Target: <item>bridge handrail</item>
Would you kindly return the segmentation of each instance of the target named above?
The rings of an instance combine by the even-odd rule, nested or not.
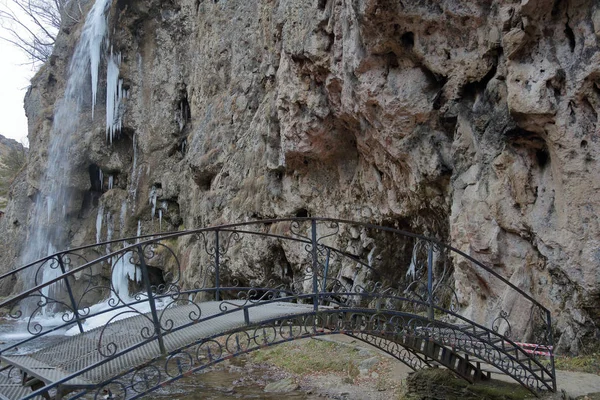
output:
[[[124,257],[129,253],[138,254],[142,262],[140,268],[145,277],[147,298],[136,303],[148,301],[152,309],[153,317],[156,326],[157,316],[155,299],[161,297],[161,293],[154,293],[148,279],[148,273],[143,248],[153,244],[162,245],[175,254],[170,247],[160,242],[192,235],[203,235],[206,244],[206,233],[212,232],[216,233],[216,266],[215,287],[198,289],[191,292],[214,291],[219,301],[219,290],[228,291],[230,287],[221,286],[218,277],[220,248],[218,243],[220,232],[234,235],[252,235],[298,242],[306,245],[305,249],[312,257],[313,271],[317,267],[316,260],[318,249],[333,251],[358,263],[362,267],[378,273],[369,263],[362,261],[358,255],[322,243],[321,239],[338,234],[340,224],[371,230],[386,232],[422,241],[427,244],[428,255],[427,266],[429,282],[427,302],[420,302],[429,306],[429,318],[433,320],[434,310],[442,311],[453,315],[472,324],[476,322],[464,318],[457,314],[433,304],[433,293],[431,285],[432,266],[431,255],[434,247],[458,255],[476,267],[488,273],[531,303],[531,305],[544,314],[544,322],[549,344],[553,345],[550,311],[531,296],[494,270],[462,251],[436,239],[391,227],[380,226],[373,224],[340,219],[311,217],[301,218],[291,218],[259,220],[213,226],[203,228],[120,239],[80,247],[59,252],[0,276],[0,280],[9,277],[30,267],[56,258],[60,262],[62,256],[73,254],[77,251],[106,245],[110,251],[110,244],[125,243],[125,246],[90,261],[81,256],[85,263],[65,271],[61,264],[62,273],[55,277],[0,302],[0,308],[13,304],[32,295],[44,297],[43,290],[61,281],[68,283],[68,279],[93,266],[110,260],[117,256]],[[74,319],[66,320],[64,324],[49,331],[39,331],[43,334],[77,323],[81,332],[84,332],[80,321],[116,309],[115,307],[101,312],[79,316],[77,305],[69,288],[69,293],[73,305]],[[326,235],[317,239],[317,223],[328,224],[324,227],[336,226],[337,230],[334,234]],[[305,297],[320,297],[326,289],[324,283],[321,293],[317,292],[316,272],[312,272],[313,292]],[[310,234],[304,236],[298,232],[293,232],[303,223],[310,223]],[[269,225],[291,223],[284,233],[270,230]],[[339,296],[354,296],[361,293],[353,292],[332,292]],[[244,228],[257,225],[257,231]],[[404,299],[398,296],[383,296],[387,298]],[[160,336],[160,327],[155,326],[156,334]],[[246,289],[237,287],[233,290],[240,291]],[[372,297],[381,296],[371,292]],[[314,304],[316,311],[319,304]]]
[[[271,224],[285,222],[305,222],[310,221],[340,223],[348,224],[397,234],[427,241],[459,255],[486,271],[520,294],[535,305],[546,311],[550,311],[527,293],[512,283],[507,279],[471,256],[458,249],[433,238],[411,232],[389,227],[381,226],[369,223],[340,219],[316,217],[297,217],[293,218],[269,219],[226,224],[197,229],[163,233],[118,239],[79,247],[58,252],[1,275],[0,280],[4,279],[32,266],[52,259],[57,256],[71,253],[77,251],[110,244],[126,242],[143,238],[147,240],[129,245],[127,249],[133,248],[140,244],[149,244],[157,240],[169,239],[198,233],[216,231],[226,231],[236,227],[263,224]],[[107,260],[107,256],[101,257],[63,274],[49,282],[54,283],[83,269],[99,260]],[[0,303],[0,307],[5,306],[7,301],[13,301],[23,298],[19,296],[11,298]],[[243,233],[257,234],[263,236],[270,236],[262,233],[247,231]],[[39,285],[33,288],[39,290],[46,285]],[[285,237],[285,239],[300,240],[292,237]],[[36,290],[23,292],[30,294]]]
[[[108,357],[99,361],[65,377],[51,385],[45,387],[34,392],[27,396],[24,400],[29,399],[42,394],[46,391],[75,378],[112,360],[113,358]],[[150,342],[157,340],[157,337],[151,337],[115,353],[114,357],[118,357],[129,353]],[[390,310],[382,310],[382,315],[390,314],[396,316],[415,318],[427,321],[427,317]],[[366,312],[375,314],[377,310],[367,309],[346,310],[344,309],[329,309],[326,311],[335,312]],[[455,316],[476,327],[487,331],[495,335],[502,336],[457,314]],[[513,361],[518,361],[517,358],[507,353],[506,349],[491,343],[489,344],[496,350],[507,355]],[[310,316],[314,315],[315,311],[311,311],[303,314],[296,314],[291,317],[297,317]],[[261,325],[267,322],[274,322],[286,318],[280,316],[265,321],[261,321]],[[187,345],[170,352],[171,355],[175,354],[183,348],[192,346],[198,343],[191,343]],[[215,315],[200,320],[194,323],[206,321],[219,316]],[[159,355],[147,363],[164,358],[164,355]],[[469,336],[473,337],[475,333],[471,333],[467,330],[460,330]],[[531,358],[513,343],[517,348],[522,352],[526,360]],[[528,372],[535,375],[535,372],[529,367],[524,367]],[[134,369],[119,374],[115,378],[125,375]],[[248,327],[245,326],[240,328],[236,328],[231,331],[246,329]],[[312,297],[312,294],[300,295],[300,297]],[[246,306],[247,308],[260,306],[257,304]],[[241,312],[241,308],[227,312]],[[319,294],[319,296],[326,296],[332,293]],[[213,338],[213,336],[201,339],[204,340]],[[279,299],[272,302],[286,300],[284,299]],[[436,321],[439,324],[445,324],[444,322]],[[448,312],[448,310],[440,309],[441,311]],[[545,369],[545,367],[538,363],[541,367]],[[473,357],[478,354],[472,353]],[[355,292],[350,294],[356,295]],[[249,326],[254,326],[254,323]],[[230,333],[228,331],[223,333]],[[447,326],[452,327],[452,325]]]

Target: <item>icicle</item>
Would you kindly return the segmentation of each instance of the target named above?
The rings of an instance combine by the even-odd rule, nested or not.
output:
[[[162,231],[162,222],[163,210],[161,209],[158,210],[159,216],[159,231],[163,232]]]
[[[51,197],[48,197],[47,200],[47,221],[50,222],[51,218],[53,205],[53,201]]]
[[[106,142],[112,144],[115,137],[121,131],[122,125],[122,115],[121,111],[122,91],[123,80],[119,78],[119,69],[121,62],[121,54],[113,55],[112,48],[108,59],[107,65],[106,112]]]
[[[109,190],[113,189],[114,181],[114,177],[113,175],[109,175],[108,182],[108,190]]]
[[[106,241],[109,242],[111,241],[113,237],[114,227],[114,220],[113,215],[109,212],[108,211],[106,216],[107,222],[106,221],[107,228],[107,232]],[[106,251],[108,255],[112,252],[110,244],[108,244],[106,248]]]
[[[187,141],[187,139],[184,139],[181,143],[181,152],[184,156],[185,154],[186,147]]]
[[[111,3],[111,0],[98,0],[92,8],[86,22],[82,36],[82,41],[85,48],[89,49],[89,55],[91,76],[92,92],[92,119],[94,114],[94,109],[96,102],[98,81],[101,47],[105,37],[107,29],[106,13]]]
[[[152,212],[151,210],[152,219],[153,221],[155,214],[156,210],[157,194],[157,190],[155,186],[152,186],[149,197],[149,204],[153,205],[152,206]]]
[[[179,127],[179,131],[182,132],[184,127],[185,127],[186,122],[184,113],[184,109],[183,102],[182,103],[181,101],[179,110],[177,111],[176,120],[178,123]]]
[[[406,276],[411,278],[414,279],[416,274],[417,255],[418,251],[418,246],[419,242],[417,241],[416,241],[413,247],[411,262],[408,269],[406,273]]]
[[[100,168],[99,170],[99,174],[100,186],[101,192],[103,189],[103,182],[104,184],[103,179],[104,179],[103,172]]]
[[[138,220],[137,233],[136,237],[137,236],[138,237],[137,241],[138,243],[140,239],[138,238],[141,236],[142,230],[141,224],[141,220]]]
[[[114,220],[112,216],[112,214],[107,214],[107,236],[106,241],[111,241],[113,237],[114,227]]]
[[[373,246],[373,247],[369,253],[367,257],[369,267],[372,267],[373,256],[376,249],[376,246]]]
[[[98,209],[98,212],[96,220],[96,243],[100,243],[101,241],[101,235],[102,229],[103,217],[104,207],[101,203]]]
[[[137,191],[137,187],[139,183],[139,174],[137,170],[138,149],[137,148],[137,134],[138,133],[134,132],[132,140],[133,154],[133,159],[131,176],[134,177],[133,182],[131,194],[132,194],[132,203],[133,201],[132,213],[135,212],[136,200]]]
[[[126,218],[127,214],[127,204],[126,200],[123,200],[121,207],[120,214],[120,234],[122,238],[124,235]]]
[[[131,300],[132,295],[129,290],[129,280],[140,283],[141,279],[141,274],[138,267],[129,261],[133,258],[131,253],[127,253],[120,256],[115,260],[111,260],[113,265],[111,281],[114,291],[118,294],[119,298],[126,301]]]

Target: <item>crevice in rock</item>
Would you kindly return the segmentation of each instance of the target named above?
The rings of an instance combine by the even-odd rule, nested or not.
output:
[[[487,87],[488,83],[493,79],[496,74],[497,70],[498,59],[497,56],[494,60],[490,69],[483,78],[478,81],[470,82],[462,86],[459,92],[459,96],[464,99],[474,99],[477,94],[484,92]]]
[[[386,54],[387,60],[387,64],[390,69],[394,69],[399,67],[400,65],[399,63],[397,54],[393,52],[390,52]]]
[[[542,169],[543,169],[547,166],[550,161],[550,156],[548,150],[544,146],[544,148],[536,150],[535,156],[537,163],[538,166]]]
[[[588,114],[590,121],[594,123],[594,128],[598,119],[598,115],[596,110],[593,105],[590,101],[588,97],[587,96],[582,98],[582,105],[585,113]]]
[[[552,7],[551,16],[553,17],[557,17],[559,14],[561,10],[561,6],[562,0],[554,0],[553,9]]]
[[[412,32],[405,32],[401,37],[401,42],[403,46],[411,50],[414,46],[414,33]]]
[[[574,51],[576,44],[575,36],[573,31],[569,25],[569,19],[567,14],[567,21],[565,25],[565,28],[564,32],[567,37],[569,44],[569,45],[571,52],[575,52]]]
[[[310,216],[310,215],[307,209],[305,208],[299,208],[301,209],[297,209],[295,213],[295,217],[300,218],[306,218]]]
[[[550,153],[545,139],[543,138],[537,133],[529,131],[516,127],[505,132],[504,135],[508,143],[512,145],[515,148],[523,148],[529,151],[533,158],[534,163],[542,170],[548,166],[551,162]]]
[[[200,189],[204,191],[208,191],[211,189],[213,180],[216,176],[216,174],[210,173],[206,173],[204,174],[195,174],[193,175],[193,179],[196,184]]]
[[[178,97],[175,102],[176,105],[174,113],[175,115],[175,120],[179,127],[179,132],[181,133],[192,119],[190,106],[188,99],[187,85],[183,83],[179,86]]]
[[[448,138],[453,141],[454,139],[455,134],[458,121],[458,117],[456,116],[449,116],[441,118],[441,125]]]
[[[563,69],[559,69],[554,77],[553,77],[546,82],[546,86],[553,94],[557,100],[561,95],[564,87],[565,81],[565,73]]]
[[[90,179],[90,191],[100,192],[101,194],[102,188],[102,181],[100,177],[101,168],[97,165],[95,164],[91,164],[88,168],[89,175]]]
[[[324,10],[327,4],[327,0],[317,0],[317,6],[319,10]]]
[[[95,164],[91,164],[88,168],[88,172],[90,181],[90,188],[83,194],[83,198],[79,213],[79,218],[85,218],[89,215],[92,210],[98,206],[99,199],[102,195],[102,184],[100,172],[101,170],[99,166]]]
[[[448,80],[447,76],[442,75],[436,73],[432,71],[426,66],[424,64],[420,64],[419,67],[426,77],[429,83],[432,90],[437,92],[442,89],[445,84],[446,84]]]

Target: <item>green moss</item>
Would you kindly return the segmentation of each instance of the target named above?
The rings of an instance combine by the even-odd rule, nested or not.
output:
[[[349,377],[353,378],[359,373],[352,360],[358,359],[358,351],[350,347],[317,340],[308,340],[308,341],[285,343],[268,348],[259,350],[251,355],[252,361],[259,363],[268,363],[283,369],[289,372],[301,375],[316,372],[346,372]]]
[[[423,387],[427,387],[427,392],[434,391],[439,394],[443,393],[446,399],[467,400],[483,399],[498,400],[519,400],[532,398],[536,398],[530,391],[518,384],[494,380],[480,382],[471,384],[457,377],[451,371],[444,369],[427,369],[415,372],[412,376],[408,378],[407,391],[400,395],[399,399],[406,400],[415,400],[423,398],[423,393],[411,393],[411,388],[420,387],[423,391]]]
[[[571,357],[572,356],[555,356],[555,365],[556,369],[571,371],[590,373],[600,375],[600,353],[591,353],[589,354]]]

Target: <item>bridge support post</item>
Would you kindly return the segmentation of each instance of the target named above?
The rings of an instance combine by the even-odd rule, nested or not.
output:
[[[311,236],[312,256],[313,292],[314,300],[313,298],[314,311],[318,311],[318,293],[319,295],[318,286],[318,277],[317,270],[318,264],[317,241],[317,228],[315,219],[311,219]]]
[[[326,259],[325,264],[324,273],[321,290],[321,294],[326,292],[327,278],[329,272],[330,254],[330,248],[327,248],[326,255]],[[325,299],[324,297],[319,301],[321,301],[321,305],[326,305],[325,303]]]
[[[556,374],[554,355],[554,341],[551,320],[551,312],[548,310],[546,310],[547,326],[549,343],[551,350],[550,349],[551,370],[553,381],[552,379],[553,391],[555,392],[557,391]]]
[[[220,254],[219,231],[215,229],[215,300],[220,302]]]
[[[68,277],[64,277],[65,286],[67,290],[70,301],[73,311],[80,333],[84,332],[79,314],[77,305],[73,294],[72,289],[68,280]],[[64,263],[64,261],[61,254],[57,256],[58,261],[62,274],[64,274],[67,272]]]
[[[428,303],[428,318],[433,321],[435,317],[434,312],[433,286],[433,243],[429,241],[428,245],[427,268],[427,281]]]
[[[151,311],[152,318],[156,335],[160,350],[162,354],[166,354],[166,348],[165,348],[161,330],[160,321],[158,317],[154,296],[148,273],[147,267],[144,256],[142,247],[138,245],[137,249],[140,259],[141,268],[142,272],[142,277],[146,290]]]

